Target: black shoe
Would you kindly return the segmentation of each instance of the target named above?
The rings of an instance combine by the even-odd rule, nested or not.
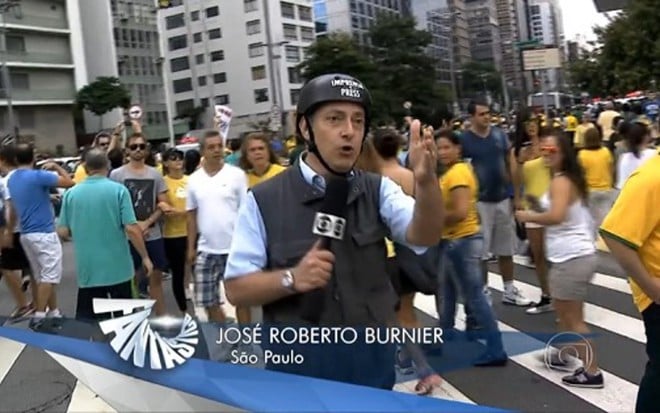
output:
[[[563,377],[562,379],[562,383],[568,386],[583,388],[592,388],[597,389],[604,388],[604,381],[602,373],[600,371],[596,374],[588,374],[584,368],[578,368],[572,375]]]

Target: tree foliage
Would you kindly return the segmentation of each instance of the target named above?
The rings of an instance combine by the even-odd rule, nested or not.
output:
[[[120,82],[118,78],[114,77],[98,77],[95,81],[83,87],[77,92],[76,101],[77,105],[93,113],[98,116],[102,116],[105,114],[118,107],[125,108],[129,108],[131,101],[131,97],[129,92]]]
[[[483,96],[486,91],[492,91],[496,93],[499,98],[502,94],[501,76],[497,71],[494,65],[488,63],[476,61],[471,61],[462,66],[461,84],[462,90],[461,96],[468,97]]]
[[[593,50],[585,51],[580,59],[569,66],[569,73],[573,86],[596,95],[611,94],[624,94],[633,90],[654,88],[656,82],[660,80],[660,27],[657,23],[660,19],[660,10],[656,0],[636,0],[630,2],[622,12],[610,20],[607,26],[593,28],[597,38]]]
[[[429,123],[437,124],[442,117],[447,116],[448,93],[436,80],[435,62],[425,50],[431,42],[431,36],[427,31],[416,30],[415,19],[380,14],[369,31],[370,45],[360,45],[351,35],[344,33],[331,33],[326,37],[320,38],[310,46],[305,60],[299,66],[304,77],[310,79],[322,74],[341,72],[358,78],[369,88],[373,102],[373,123],[378,124],[399,124],[405,114],[404,102],[409,101],[413,103],[412,109],[413,115]]]

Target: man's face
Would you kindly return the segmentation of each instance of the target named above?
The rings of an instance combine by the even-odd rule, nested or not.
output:
[[[214,161],[219,162],[224,159],[224,147],[222,137],[218,136],[206,138],[202,150],[202,154],[205,159]]]
[[[353,166],[358,158],[364,137],[365,123],[365,111],[359,104],[344,102],[326,104],[316,111],[313,116],[312,123],[315,142],[322,156],[331,168],[339,172],[348,172]],[[303,122],[302,131],[307,141],[310,137],[305,122]]]
[[[131,140],[129,144],[127,145],[128,153],[130,159],[136,161],[142,161],[146,158],[147,152],[147,146],[146,141],[142,138],[136,138]]]
[[[486,106],[476,105],[475,113],[472,116],[472,124],[479,128],[487,128],[490,123],[490,109]]]

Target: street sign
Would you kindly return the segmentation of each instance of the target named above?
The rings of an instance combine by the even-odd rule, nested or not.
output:
[[[551,69],[560,68],[561,66],[561,62],[560,53],[558,48],[545,48],[541,49],[537,49],[523,50],[523,67],[525,71],[530,71]]]
[[[535,46],[540,45],[540,41],[537,39],[531,39],[529,40],[517,42],[515,44],[516,47],[521,48]]]
[[[140,120],[142,116],[142,110],[140,106],[136,105],[133,105],[129,110],[129,115],[131,119],[136,120]]]

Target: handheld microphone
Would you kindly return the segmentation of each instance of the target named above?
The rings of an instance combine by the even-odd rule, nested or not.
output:
[[[343,240],[346,224],[346,217],[347,202],[349,191],[349,180],[339,177],[326,178],[326,186],[324,202],[315,217],[312,232],[321,238],[321,247],[324,249],[331,249],[331,240]],[[306,320],[315,324],[319,322],[324,308],[325,292],[325,288],[321,288],[307,293],[302,296],[301,308],[302,312],[301,317]],[[337,281],[333,279],[333,283]]]

